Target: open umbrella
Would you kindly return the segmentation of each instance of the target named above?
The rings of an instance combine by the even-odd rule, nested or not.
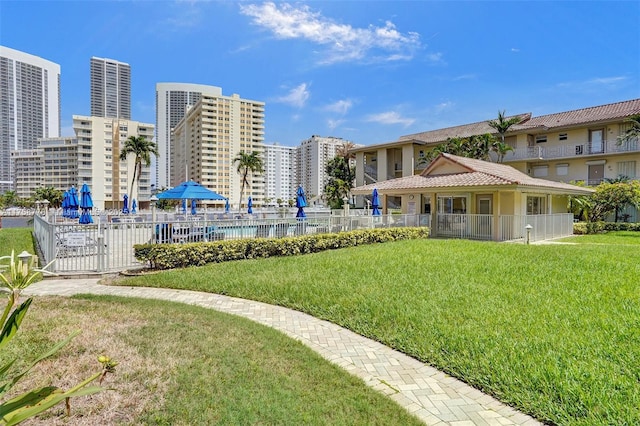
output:
[[[73,185],[69,191],[69,202],[68,200],[69,206],[68,217],[72,219],[76,219],[79,217],[78,210],[79,205],[78,194],[76,189]]]
[[[230,209],[230,206],[229,201],[230,200],[226,199],[225,204],[225,212],[228,213]]]
[[[137,212],[137,203],[136,199],[133,199],[132,202],[131,212],[132,214],[136,214]]]
[[[130,210],[129,212],[128,202],[129,198],[127,194],[124,194],[123,201],[123,206],[122,213],[125,214],[129,214]]]
[[[93,207],[93,203],[90,190],[87,184],[85,182],[81,188],[80,195],[80,202],[79,206],[82,211],[79,220],[79,224],[86,224],[93,223],[93,219],[91,215],[91,210]]]
[[[307,206],[306,196],[303,188],[301,184],[297,189],[296,194],[296,206],[298,209],[296,216],[298,218],[302,218],[306,217],[306,215],[303,208]]]
[[[196,201],[197,200],[193,199],[191,201],[191,213],[192,215],[196,215],[197,214],[196,205]]]
[[[382,214],[381,213],[379,209],[380,205],[379,196],[377,188],[374,188],[372,195],[372,215],[375,216],[379,216]]]
[[[177,186],[171,189],[158,194],[157,195],[157,199],[176,199],[215,200],[225,200],[225,197],[213,191],[194,181],[187,181],[189,182],[184,182]]]
[[[252,205],[253,207],[252,199],[251,195],[248,199],[248,214],[253,214]]]

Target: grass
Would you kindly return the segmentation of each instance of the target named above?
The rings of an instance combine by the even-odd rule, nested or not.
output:
[[[88,296],[72,298],[41,297],[36,299],[15,341],[0,353],[0,365],[15,355],[24,366],[28,354],[35,355],[79,327],[83,332],[54,359],[46,361],[27,377],[23,387],[27,389],[51,383],[67,388],[100,369],[95,357],[105,353],[119,361],[115,374],[107,376],[104,385],[112,389],[88,398],[72,399],[72,418],[62,416],[64,405],[55,407],[31,424],[61,425],[130,424],[175,425],[216,424],[329,424],[416,425],[421,423],[390,399],[368,387],[360,380],[325,360],[304,345],[272,329],[242,318],[188,305],[158,301],[109,297]]]
[[[10,255],[12,249],[14,250],[16,255],[25,250],[31,254],[35,253],[33,241],[31,234],[32,228],[0,228],[0,250],[1,248],[0,256]]]
[[[567,242],[581,244],[602,244],[623,246],[626,245],[640,245],[640,232],[628,231],[614,231],[616,232],[611,232],[599,234],[580,235],[559,239],[558,241],[563,242]]]
[[[122,284],[208,291],[288,306],[331,321],[386,344],[445,371],[548,423],[565,425],[640,424],[640,294],[637,289],[640,272],[640,250],[623,250],[617,245],[523,245],[447,240],[421,240],[390,243],[289,258],[276,258],[219,264],[127,279]]]

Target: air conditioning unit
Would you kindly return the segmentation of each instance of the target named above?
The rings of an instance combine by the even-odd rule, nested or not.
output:
[[[576,145],[575,148],[575,154],[578,155],[583,155],[583,145]]]

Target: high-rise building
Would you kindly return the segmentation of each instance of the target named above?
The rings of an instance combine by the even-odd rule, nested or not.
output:
[[[159,155],[155,162],[155,184],[158,189],[170,186],[170,168],[171,150],[170,146],[171,132],[184,116],[188,106],[193,106],[200,99],[203,94],[214,97],[222,95],[222,89],[218,87],[198,84],[184,83],[156,83],[156,141]]]
[[[122,207],[123,197],[126,193],[130,200],[136,199],[141,208],[148,202],[151,196],[150,166],[143,163],[139,182],[135,183],[132,190],[132,181],[135,165],[135,155],[129,155],[126,161],[120,161],[120,152],[127,138],[131,136],[144,137],[151,141],[154,134],[154,124],[114,118],[93,117],[73,115],[73,126],[77,140],[77,176],[78,184],[88,183],[91,187],[94,206],[101,209],[118,208]]]
[[[38,138],[60,136],[60,66],[48,60],[9,48],[0,46],[0,193],[14,189],[14,171],[11,159],[11,150],[29,150],[36,147]]]
[[[338,147],[350,142],[344,139],[336,137],[323,137],[314,135],[310,138],[302,141],[299,148],[298,171],[298,179],[302,185],[310,201],[324,193],[324,188],[328,180],[328,176],[326,172],[326,168],[328,164],[336,155]]]
[[[90,61],[90,82],[91,104],[91,116],[113,118],[120,118],[128,120],[131,118],[131,72],[129,64],[110,59],[92,57]]]
[[[295,198],[295,193],[298,185],[297,172],[297,147],[283,146],[275,143],[271,145],[264,145],[264,153],[263,157],[264,169],[264,175],[265,199],[269,199],[269,204],[275,204],[279,198],[286,204],[287,200]]]
[[[211,96],[203,94],[200,100],[188,110],[185,116],[175,127],[171,136],[170,159],[170,185],[175,186],[186,180],[193,180],[214,191],[230,199],[230,203],[237,206],[241,190],[241,178],[232,162],[240,151],[263,153],[264,125],[264,102],[241,99],[239,95],[225,96]],[[264,179],[262,175],[252,175],[249,187],[245,189],[243,204],[250,195],[256,204],[261,204],[264,197]]]

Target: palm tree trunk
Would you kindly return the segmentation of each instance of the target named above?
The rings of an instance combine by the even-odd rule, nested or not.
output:
[[[133,198],[133,190],[136,178],[136,174],[138,166],[138,165],[137,161],[134,165],[134,170],[132,178],[131,191],[129,195],[132,200]]]

